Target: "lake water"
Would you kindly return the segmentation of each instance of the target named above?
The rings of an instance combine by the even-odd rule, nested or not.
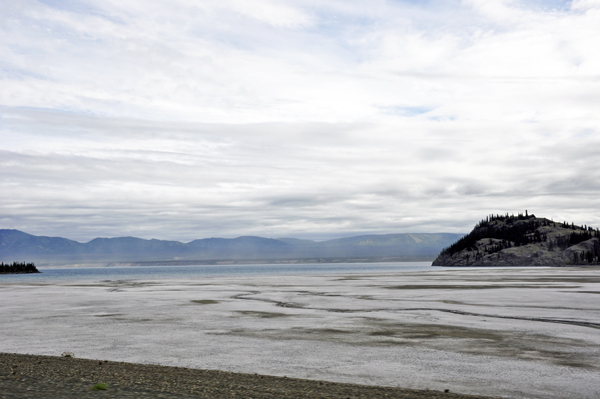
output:
[[[260,264],[238,265],[201,265],[179,266],[143,266],[119,267],[67,268],[39,268],[41,274],[14,274],[0,275],[0,282],[16,282],[29,281],[33,282],[76,281],[137,279],[141,280],[156,279],[162,280],[188,278],[217,277],[298,275],[357,274],[365,274],[397,272],[422,271],[438,269],[431,266],[431,262],[387,262],[385,263],[332,263],[310,264]]]

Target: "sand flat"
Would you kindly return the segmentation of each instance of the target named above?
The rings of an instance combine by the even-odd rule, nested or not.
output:
[[[522,398],[600,397],[600,301],[600,269],[590,268],[539,268],[459,270],[434,268],[430,271],[361,275],[226,277],[163,281],[147,280],[69,282],[48,284],[0,283],[0,335],[0,352],[58,355],[69,350],[78,357],[272,375],[396,387],[443,390],[468,394]]]

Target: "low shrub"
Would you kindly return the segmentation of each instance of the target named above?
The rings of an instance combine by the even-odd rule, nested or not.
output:
[[[90,388],[93,390],[104,390],[108,389],[108,384],[103,383],[99,383],[94,385]]]

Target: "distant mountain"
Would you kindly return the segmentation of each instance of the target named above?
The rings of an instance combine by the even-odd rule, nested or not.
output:
[[[359,259],[364,261],[381,260],[432,260],[439,251],[463,235],[447,233],[370,235],[352,237],[319,242],[289,238],[276,239],[250,236],[245,236],[232,239],[218,238],[197,239],[188,243],[153,239],[149,240],[132,237],[106,238],[96,238],[85,244],[59,237],[34,236],[17,230],[0,230],[0,261],[8,262],[19,261],[35,261],[38,265],[61,264],[94,263],[161,262],[166,263],[213,263],[229,261],[289,261],[307,259],[318,262],[325,261]]]
[[[515,216],[492,215],[479,222],[471,232],[443,250],[433,262],[433,266],[555,266],[600,264],[600,230],[585,226],[578,226],[564,222],[560,223],[544,218],[539,218],[527,214]]]
[[[85,245],[75,241],[57,237],[35,236],[16,230],[0,230],[0,254],[12,255],[21,253],[33,256],[41,255],[44,256],[53,256],[67,253],[72,254],[82,253],[85,249]]]
[[[275,239],[250,236],[244,236],[233,239],[215,238],[202,239],[194,240],[187,244],[191,252],[189,256],[199,259],[213,259],[217,260],[236,259],[266,259],[279,258],[289,256],[293,253],[293,245]]]
[[[286,241],[293,246],[295,255],[301,257],[386,257],[406,257],[414,259],[432,260],[439,250],[436,250],[461,237],[461,234],[439,233],[429,234],[408,234],[367,235],[336,239],[320,242],[302,240]]]

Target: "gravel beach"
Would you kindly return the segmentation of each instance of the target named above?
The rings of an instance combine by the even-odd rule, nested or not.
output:
[[[417,390],[338,383],[290,378],[195,369],[73,358],[0,353],[0,398],[35,398],[39,399],[52,398],[163,398],[209,398],[213,399],[228,398],[264,399],[285,398],[391,398],[413,399],[437,398],[452,399],[485,398],[481,396],[460,395],[455,393],[426,390]],[[108,388],[104,390],[93,390],[92,386],[99,383],[107,384]]]

